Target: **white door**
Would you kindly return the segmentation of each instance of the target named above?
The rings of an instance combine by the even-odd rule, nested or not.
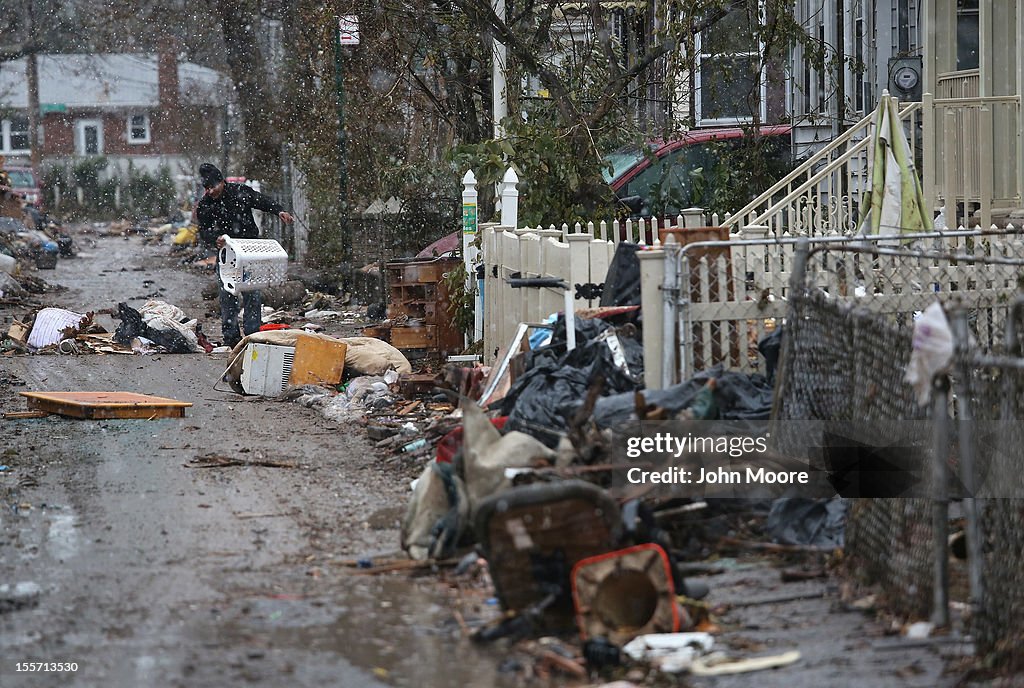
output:
[[[101,120],[79,120],[77,123],[76,140],[76,147],[79,155],[101,155],[103,152],[103,125]]]

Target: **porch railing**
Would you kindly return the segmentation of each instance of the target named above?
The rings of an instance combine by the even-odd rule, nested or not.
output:
[[[865,188],[868,169],[868,153],[871,143],[870,137],[874,114],[865,117],[811,157],[741,210],[725,219],[724,224],[734,230],[746,226],[767,226],[772,235],[779,236],[785,233],[815,236],[828,233],[851,234],[858,228],[860,199]],[[921,120],[921,102],[902,105],[898,113],[907,130],[912,152],[917,155],[919,144],[917,133]]]

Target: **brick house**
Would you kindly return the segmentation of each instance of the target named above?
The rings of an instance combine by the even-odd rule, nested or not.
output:
[[[175,174],[191,174],[200,158],[221,158],[221,136],[226,122],[228,79],[217,71],[191,63],[180,63],[172,52],[157,54],[52,54],[38,56],[41,158],[43,166],[90,156],[105,156],[108,161],[107,174],[124,173],[130,165],[151,172],[165,165]],[[26,59],[0,63],[0,154],[13,160],[28,159],[30,154],[28,133]]]

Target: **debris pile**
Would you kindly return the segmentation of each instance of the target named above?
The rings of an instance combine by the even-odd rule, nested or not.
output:
[[[195,319],[190,319],[177,307],[162,301],[149,300],[138,311],[123,303],[119,304],[116,316],[122,320],[116,331],[111,333],[94,321],[95,316],[100,313],[115,315],[112,311],[97,311],[83,314],[64,309],[48,307],[37,310],[13,322],[0,344],[0,353],[11,354],[111,354],[194,353],[213,350],[213,346],[204,336]]]

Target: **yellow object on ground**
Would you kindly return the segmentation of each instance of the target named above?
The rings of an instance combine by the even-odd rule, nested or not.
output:
[[[198,229],[195,225],[191,225],[182,228],[178,231],[173,241],[173,245],[192,245],[196,243],[198,239]]]

